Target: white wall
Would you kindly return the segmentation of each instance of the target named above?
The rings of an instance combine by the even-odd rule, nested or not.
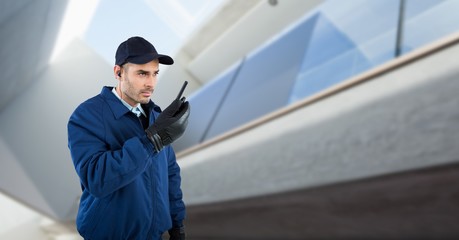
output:
[[[81,40],[75,40],[57,59],[55,63],[51,65],[26,89],[0,113],[0,137],[3,141],[0,150],[0,156],[8,156],[9,161],[16,161],[15,168],[0,168],[0,173],[4,182],[0,186],[5,193],[13,195],[20,201],[53,218],[61,220],[73,220],[76,213],[78,200],[81,192],[78,178],[74,170],[67,145],[67,122],[70,115],[79,103],[88,98],[99,93],[103,85],[112,85],[116,83],[112,75],[112,67],[88,48]],[[30,188],[31,182],[36,187],[35,191],[23,191]]]

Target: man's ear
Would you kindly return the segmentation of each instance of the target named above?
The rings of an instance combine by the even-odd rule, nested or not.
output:
[[[115,65],[114,68],[115,79],[116,78],[122,77],[121,76],[121,67],[119,65]]]

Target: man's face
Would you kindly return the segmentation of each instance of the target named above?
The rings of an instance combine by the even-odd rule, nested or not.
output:
[[[128,103],[132,106],[134,106],[138,103],[145,104],[149,102],[152,95],[157,82],[157,76],[159,72],[159,64],[158,60],[154,60],[144,64],[140,64],[126,63],[123,67],[124,70],[120,79],[120,89],[122,93],[122,98]]]

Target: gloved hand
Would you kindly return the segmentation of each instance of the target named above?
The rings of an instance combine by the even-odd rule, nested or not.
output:
[[[185,240],[185,231],[184,227],[175,227],[177,228],[173,228],[168,231],[170,236],[169,240]]]
[[[165,146],[169,145],[183,135],[188,123],[188,118],[190,113],[190,109],[188,101],[187,102],[184,96],[181,100],[177,99],[172,102],[164,111],[160,113],[154,123],[145,130],[148,137],[153,144],[157,153]]]

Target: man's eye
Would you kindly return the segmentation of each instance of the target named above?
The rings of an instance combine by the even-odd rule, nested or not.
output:
[[[145,73],[139,73],[138,75],[142,77],[144,77],[148,75]]]

